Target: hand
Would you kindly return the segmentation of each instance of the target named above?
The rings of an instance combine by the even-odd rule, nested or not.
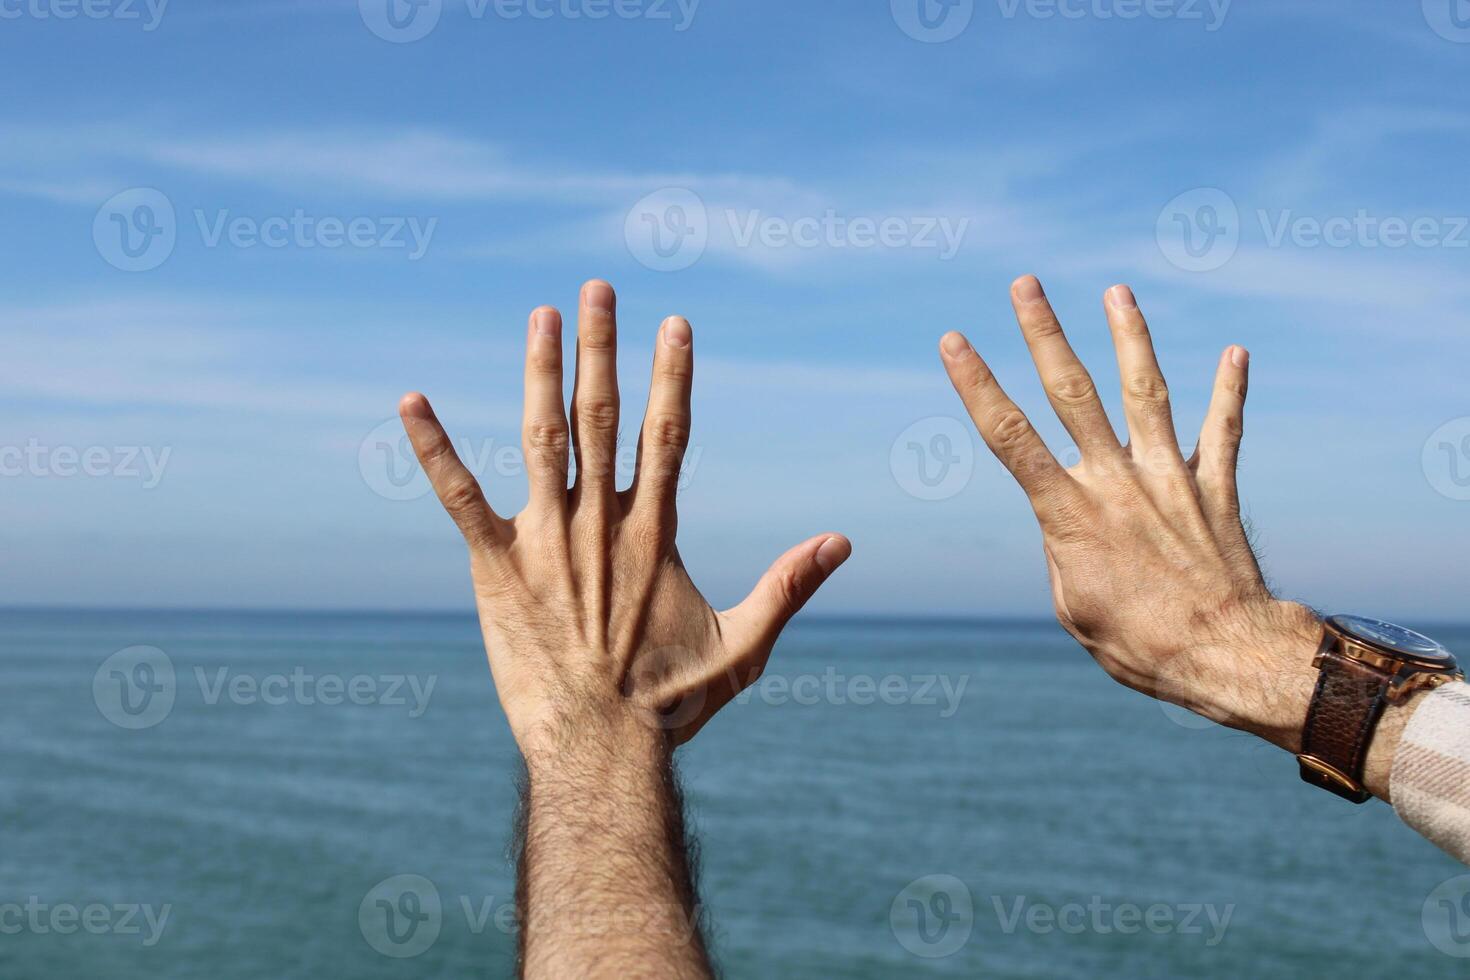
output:
[[[637,453],[637,472],[628,491],[615,487],[615,454],[619,423],[614,290],[605,282],[591,281],[582,288],[570,433],[576,461],[576,483],[568,490],[568,424],[564,406],[560,314],[548,306],[532,312],[527,337],[523,442],[531,495],[526,509],[509,521],[494,514],[422,394],[405,395],[399,410],[419,461],[469,546],[473,582],[486,649],[502,706],[523,752],[586,736],[596,725],[619,724],[630,710],[685,742],[726,702],[758,677],[782,628],[851,550],[845,537],[827,534],[808,539],[778,559],[743,603],[725,612],[714,611],[689,579],[675,546],[675,491],[689,432],[693,360],[691,327],[679,316],[664,321],[657,337],[651,388]]]
[[[1317,672],[1310,666],[1322,629],[1310,609],[1275,599],[1264,582],[1240,518],[1235,475],[1247,387],[1248,353],[1234,345],[1220,359],[1213,396],[1195,453],[1186,461],[1177,442],[1167,391],[1144,319],[1128,286],[1114,286],[1104,301],[1119,361],[1129,442],[1120,444],[1088,373],[1071,348],[1037,280],[1027,275],[1012,284],[1012,303],[1049,400],[1081,452],[1081,462],[1064,470],[964,336],[951,331],[940,343],[946,370],[985,441],[1023,487],[1040,522],[1057,618],[1113,678],[1144,693],[1185,706],[1217,722],[1253,732],[1295,752]]]

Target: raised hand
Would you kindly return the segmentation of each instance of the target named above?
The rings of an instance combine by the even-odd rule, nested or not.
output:
[[[594,280],[583,286],[578,318],[576,376],[569,427],[563,396],[562,318],[555,308],[541,307],[531,314],[527,335],[523,444],[531,491],[527,508],[510,520],[495,515],[422,394],[407,394],[399,407],[406,430],[435,491],[468,543],[482,632],[499,696],[516,739],[525,752],[589,736],[633,711],[644,721],[669,729],[675,741],[686,741],[727,701],[760,675],[781,629],[852,550],[845,537],[821,534],[793,547],[773,564],[743,603],[722,613],[712,609],[689,578],[675,546],[677,482],[691,427],[692,332],[686,319],[671,316],[658,330],[651,388],[638,446],[636,474],[630,488],[619,493],[614,480],[620,410],[616,365],[615,294],[607,283]],[[568,436],[577,462],[575,484],[568,490]]]
[[[1104,298],[1121,374],[1128,443],[1120,443],[1088,372],[1072,350],[1038,280],[1027,275],[1012,284],[1012,304],[1049,400],[1081,452],[1081,461],[1070,469],[1062,467],[965,337],[953,331],[940,341],[945,368],[985,441],[1026,491],[1040,524],[1058,619],[1112,677],[1127,685],[1294,750],[1317,674],[1310,662],[1322,629],[1310,609],[1274,598],[1263,580],[1240,517],[1235,476],[1248,378],[1248,353],[1236,345],[1223,352],[1198,447],[1188,459],[1182,454],[1175,432],[1167,390],[1144,318],[1128,286],[1114,286]]]

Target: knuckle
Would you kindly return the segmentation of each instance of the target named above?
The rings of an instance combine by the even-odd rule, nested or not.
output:
[[[1232,441],[1239,441],[1243,436],[1243,420],[1240,415],[1232,413],[1223,416],[1219,419],[1217,425],[1220,432]]]
[[[647,437],[650,444],[657,447],[681,447],[687,444],[690,434],[690,423],[686,418],[675,414],[663,414],[649,418],[647,425]]]
[[[1221,382],[1220,386],[1222,390],[1234,396],[1242,401],[1246,399],[1248,386],[1244,382],[1234,379],[1229,379]]]
[[[805,592],[804,582],[797,568],[793,567],[786,567],[779,570],[774,576],[773,589],[777,602],[785,612],[794,612],[802,604]]]
[[[1063,336],[1064,331],[1054,312],[1048,311],[1028,319],[1026,326],[1026,332],[1033,340],[1048,340]]]
[[[452,443],[448,438],[437,436],[425,446],[420,456],[422,465],[427,469],[433,467],[442,460],[455,458]]]
[[[554,376],[559,378],[562,373],[562,364],[559,350],[551,350],[537,349],[528,353],[527,358],[528,369],[534,376]]]
[[[673,383],[679,386],[686,386],[692,381],[693,373],[692,358],[676,356],[662,357],[659,369],[659,375],[664,381]]]
[[[1056,401],[1069,405],[1078,405],[1090,402],[1096,398],[1097,390],[1090,376],[1083,370],[1073,370],[1060,375],[1053,380],[1049,389],[1051,394]]]
[[[991,429],[994,440],[998,448],[1005,451],[1015,451],[1024,447],[1029,440],[1031,429],[1028,419],[1019,409],[1011,408],[998,413],[992,418]]]
[[[585,324],[579,332],[579,341],[583,351],[600,353],[612,351],[616,345],[616,328],[610,316],[593,313],[590,318],[590,322]]]
[[[531,420],[527,422],[524,435],[525,441],[530,452],[539,458],[565,458],[568,448],[568,429],[564,420]]]
[[[1150,333],[1146,322],[1141,315],[1125,315],[1115,324],[1115,329],[1118,334],[1124,337],[1149,341]]]
[[[440,494],[441,500],[446,510],[453,515],[468,515],[478,508],[483,499],[482,490],[473,478],[466,476],[452,480],[443,487]]]
[[[619,406],[616,398],[602,397],[589,397],[578,402],[576,406],[577,419],[579,426],[600,431],[616,428],[619,416]]]
[[[1140,403],[1151,404],[1162,404],[1167,402],[1169,397],[1168,386],[1161,375],[1150,373],[1132,375],[1127,382],[1126,389],[1129,397]]]

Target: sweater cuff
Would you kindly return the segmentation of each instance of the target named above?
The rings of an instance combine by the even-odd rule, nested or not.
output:
[[[1390,792],[1395,810],[1404,822],[1460,861],[1470,864],[1470,684],[1456,682],[1443,685],[1426,696],[1410,717],[1394,756],[1390,778]]]

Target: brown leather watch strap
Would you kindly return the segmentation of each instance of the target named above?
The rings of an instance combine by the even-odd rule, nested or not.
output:
[[[1300,759],[1303,779],[1357,803],[1364,802],[1372,796],[1362,785],[1364,766],[1373,734],[1385,708],[1391,677],[1387,673],[1341,655],[1331,648],[1320,653],[1320,673],[1303,731]]]

